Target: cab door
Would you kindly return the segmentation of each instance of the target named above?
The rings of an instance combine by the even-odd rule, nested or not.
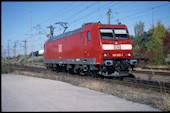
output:
[[[88,58],[89,53],[88,48],[88,42],[91,40],[90,31],[84,31],[86,32],[82,32],[81,35],[81,44],[82,56],[83,60],[84,59]]]

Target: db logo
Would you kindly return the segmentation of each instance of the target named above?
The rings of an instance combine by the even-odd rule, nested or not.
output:
[[[119,45],[114,45],[114,50],[120,50],[121,48],[121,46]]]
[[[58,45],[58,50],[60,54],[62,51],[62,45],[60,45],[62,44]]]

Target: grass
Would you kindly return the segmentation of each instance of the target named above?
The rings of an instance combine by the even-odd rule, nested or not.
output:
[[[162,103],[157,103],[157,106],[160,106],[162,110],[163,109],[165,111],[170,110],[170,94],[167,93],[165,88],[161,88],[160,86],[160,91],[162,99]],[[159,83],[160,83],[160,82],[159,81]]]

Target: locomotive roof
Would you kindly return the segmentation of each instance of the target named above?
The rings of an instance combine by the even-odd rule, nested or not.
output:
[[[75,30],[67,32],[63,34],[61,34],[50,39],[47,41],[49,42],[60,39],[66,37],[79,33],[82,31],[83,27],[79,28]]]
[[[49,42],[60,39],[66,37],[79,33],[83,30],[84,26],[90,24],[95,24],[104,25],[108,25],[110,24],[106,24],[94,23],[86,23],[82,25],[82,27],[72,31],[69,31],[63,34],[57,35],[59,36],[54,36],[54,37],[48,40],[48,42]],[[120,25],[115,25],[118,26]],[[121,25],[122,25],[122,24],[121,23]]]

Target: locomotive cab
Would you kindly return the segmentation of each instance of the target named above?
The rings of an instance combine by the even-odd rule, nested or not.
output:
[[[102,29],[104,28],[100,29],[101,39],[103,52],[104,59],[117,58],[132,58],[133,54],[133,50],[132,45],[130,38],[130,37],[127,32],[126,29],[122,28],[116,29],[118,28],[114,29],[115,28],[107,29]]]
[[[133,59],[133,49],[132,45],[131,38],[128,31],[126,26],[125,25],[122,25],[118,26],[114,26],[116,27],[110,26],[106,26],[105,28],[101,27],[99,28],[101,44],[102,44],[103,56],[102,68],[100,68],[100,74],[106,76],[116,76],[116,75],[120,76],[120,75],[124,76],[129,75],[128,71],[129,67],[133,67],[132,68],[137,64],[137,60]]]

